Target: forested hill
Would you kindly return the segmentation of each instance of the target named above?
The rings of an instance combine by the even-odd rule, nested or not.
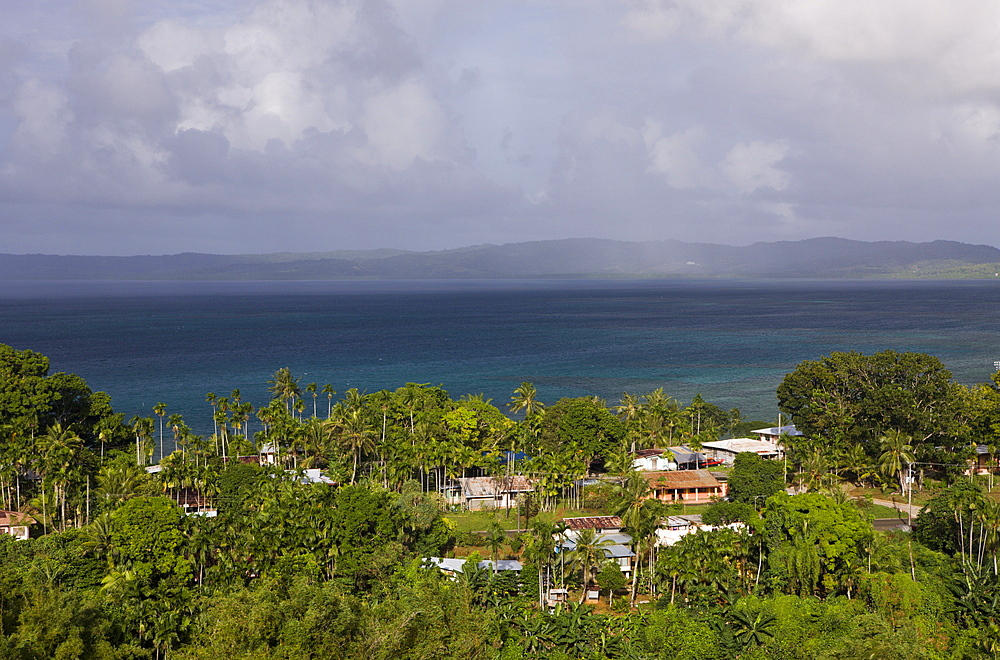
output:
[[[449,250],[420,252],[394,250],[342,251],[295,254],[238,255],[184,254],[157,256],[108,257],[40,255],[0,255],[0,278],[8,280],[68,279],[226,280],[423,279],[485,279],[587,277],[748,277],[771,278],[806,277],[995,277],[1000,270],[1000,250],[991,246],[945,241],[918,243],[902,241],[865,242],[834,238],[819,238],[800,241],[760,243],[742,247],[677,241],[631,242],[596,239],[571,239],[477,246]]]

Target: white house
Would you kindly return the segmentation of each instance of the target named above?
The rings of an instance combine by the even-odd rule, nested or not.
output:
[[[445,574],[452,577],[462,573],[467,562],[467,558],[448,558],[428,557],[426,561],[436,566]],[[516,560],[497,560],[496,565],[496,571],[499,572],[509,571],[520,572],[523,568],[521,563]],[[480,569],[493,571],[493,560],[480,560],[476,566]]]
[[[794,424],[764,428],[750,431],[753,433],[759,435],[761,440],[765,441],[769,441],[781,446],[781,440],[782,436],[791,436],[795,437],[804,435],[802,432],[797,430]]]
[[[702,446],[702,451],[711,458],[722,460],[726,465],[731,465],[734,461],[737,454],[747,452],[755,453],[763,458],[774,459],[783,457],[783,449],[780,445],[772,441],[749,438],[735,438],[725,440],[705,442]]]
[[[506,477],[482,477],[458,478],[461,488],[462,503],[469,510],[496,509],[508,509],[517,506],[516,498],[519,494],[533,491],[535,480],[518,475]]]
[[[640,450],[634,452],[633,469],[645,472],[653,472],[692,469],[697,469],[705,463],[705,455],[695,451],[686,446],[674,446],[663,449],[656,448]]]
[[[672,454],[663,449],[649,449],[639,450],[634,453],[635,457],[632,464],[633,469],[640,471],[654,471],[673,470],[677,469],[677,465]]]
[[[37,521],[26,514],[14,511],[0,510],[0,534],[6,534],[14,537],[20,540],[27,540],[29,537],[29,526]]]

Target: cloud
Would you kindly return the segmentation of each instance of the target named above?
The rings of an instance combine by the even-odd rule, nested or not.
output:
[[[693,128],[666,136],[661,136],[662,126],[654,121],[648,119],[642,133],[649,152],[650,164],[646,171],[664,176],[669,184],[676,188],[694,188],[709,184],[711,175],[696,151],[705,138],[705,131],[700,128]]]
[[[417,159],[430,160],[445,157],[445,153],[438,148],[448,125],[443,111],[426,86],[414,81],[406,81],[400,85],[374,95],[366,100],[360,124],[368,140],[368,150],[360,157],[371,163],[402,169],[410,165]]]
[[[846,65],[868,64],[882,66],[881,76],[900,79],[927,93],[939,88],[965,91],[1000,86],[1000,51],[995,47],[1000,38],[1000,6],[988,0],[956,0],[947,4],[931,0],[884,0],[876,3],[863,0],[815,0],[807,3],[782,0],[721,0],[713,3],[696,0],[633,0],[621,20],[622,26],[637,38],[652,41],[686,38],[706,39],[732,46],[751,46],[819,62]]]
[[[33,161],[52,157],[56,155],[67,132],[71,119],[68,100],[62,90],[36,79],[31,79],[22,84],[17,91],[11,108],[17,119],[17,129],[13,136],[12,143],[19,156]]]
[[[513,0],[499,4],[451,0],[175,0],[82,0],[68,15],[57,0],[14,5],[0,28],[0,219],[7,250],[116,252],[310,250],[328,247],[452,247],[473,243],[579,236],[745,242],[836,234],[853,238],[941,238],[1000,243],[993,218],[1000,199],[1000,9],[985,0],[915,1],[655,0]],[[25,230],[32,218],[49,225],[49,233]]]
[[[768,143],[759,141],[748,143],[739,143],[730,150],[721,166],[722,171],[741,193],[747,194],[765,188],[777,191],[785,190],[789,183],[789,174],[775,167],[788,154],[788,144],[781,141]]]

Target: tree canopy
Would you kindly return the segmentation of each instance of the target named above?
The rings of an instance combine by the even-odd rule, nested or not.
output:
[[[870,355],[853,352],[836,352],[814,361],[804,361],[785,377],[776,390],[780,411],[792,416],[798,430],[811,438],[822,437],[828,449],[841,450],[852,444],[862,445],[870,457],[879,454],[879,438],[891,430],[911,436],[917,444],[953,444],[967,433],[964,388],[953,381],[951,375],[938,358],[926,354],[888,350]]]

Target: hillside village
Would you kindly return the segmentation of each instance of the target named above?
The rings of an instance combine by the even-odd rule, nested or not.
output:
[[[622,658],[819,657],[803,634],[836,648],[874,652],[860,621],[882,628],[906,657],[945,657],[923,651],[971,644],[967,658],[987,657],[1000,611],[989,599],[1000,584],[994,565],[1000,544],[996,449],[1000,422],[1000,377],[972,389],[956,384],[936,359],[918,353],[840,354],[801,364],[777,388],[784,424],[749,422],[698,397],[685,405],[659,390],[609,403],[589,396],[543,404],[532,384],[521,383],[502,410],[480,396],[453,398],[441,388],[414,384],[368,394],[350,390],[335,401],[332,386],[303,385],[286,369],[275,372],[269,405],[257,408],[233,395],[205,397],[214,433],[199,436],[164,404],[127,422],[77,376],[49,373],[43,355],[0,347],[0,641],[0,657],[55,657],[60,644],[92,650],[86,657],[217,657],[226,644],[248,649],[246,657],[270,657],[288,646],[260,628],[236,640],[226,635],[247,608],[273,620],[284,636],[330,657],[449,657],[459,636],[477,658]],[[851,611],[837,632],[814,630],[793,612],[808,610],[823,619]],[[39,628],[62,617],[91,618],[39,638]],[[333,615],[355,627],[334,636],[321,624]],[[409,627],[415,636],[386,635],[395,626]],[[944,635],[932,644],[926,632],[933,623]],[[443,618],[420,623],[429,606]],[[888,593],[908,593],[906,606]],[[417,653],[418,638],[434,649]],[[460,633],[457,621],[476,622]]]

